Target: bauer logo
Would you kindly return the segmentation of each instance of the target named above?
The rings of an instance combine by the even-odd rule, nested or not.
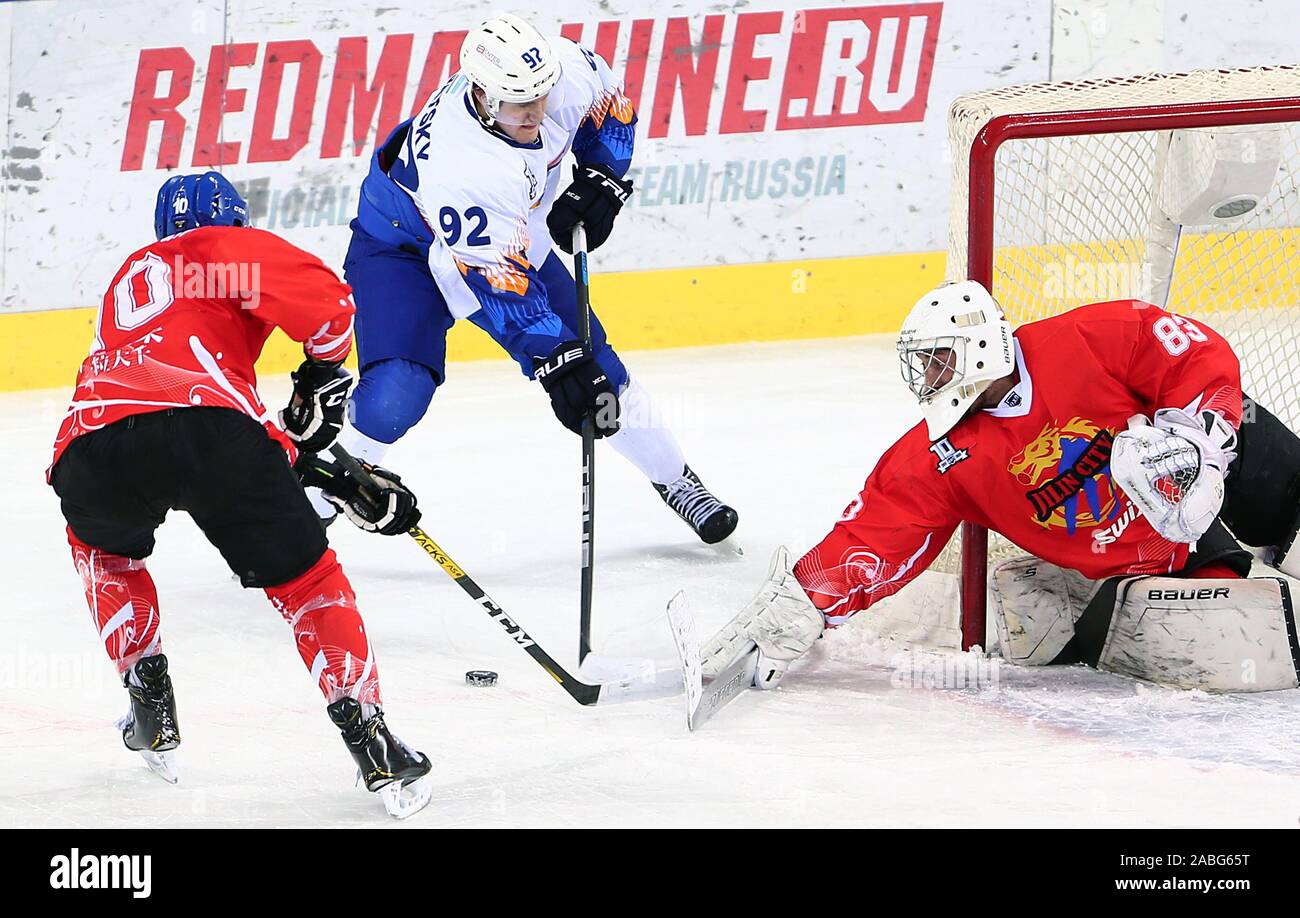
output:
[[[1186,600],[1229,599],[1231,588],[1221,587],[1219,588],[1182,589],[1153,589],[1148,591],[1148,600],[1159,601]]]
[[[133,898],[148,898],[151,894],[151,855],[105,855],[81,854],[78,848],[72,848],[68,855],[57,855],[51,859],[50,887],[54,889],[112,889],[131,890]]]

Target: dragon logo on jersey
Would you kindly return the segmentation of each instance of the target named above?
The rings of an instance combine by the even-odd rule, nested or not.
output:
[[[1093,528],[1114,518],[1119,510],[1118,492],[1110,477],[1109,461],[1115,432],[1084,418],[1076,417],[1064,424],[1052,423],[1045,425],[1039,435],[1011,460],[1007,470],[1024,486],[1037,522],[1046,529],[1063,528],[1072,536],[1079,527]]]

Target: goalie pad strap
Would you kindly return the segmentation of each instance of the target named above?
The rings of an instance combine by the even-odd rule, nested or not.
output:
[[[1117,607],[1116,597],[1121,584],[1147,578],[1134,578],[1121,575],[1104,580],[1076,622],[1074,635],[1058,655],[1051,661],[1051,665],[1083,663],[1096,668],[1110,630],[1114,613]]]

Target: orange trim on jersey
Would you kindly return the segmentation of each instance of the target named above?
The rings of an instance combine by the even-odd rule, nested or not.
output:
[[[634,116],[634,109],[630,100],[620,92],[616,92],[610,102],[608,111],[616,120],[625,125],[630,124]]]
[[[524,296],[529,290],[529,277],[523,272],[531,267],[526,258],[520,253],[506,253],[501,263],[488,267],[468,265],[460,260],[455,259],[458,268],[464,277],[472,270],[480,273],[492,287],[498,290]],[[524,271],[518,270],[523,267]]]

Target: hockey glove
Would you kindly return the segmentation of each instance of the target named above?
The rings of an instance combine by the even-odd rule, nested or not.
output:
[[[303,486],[320,488],[328,501],[342,511],[352,523],[362,530],[387,535],[400,535],[417,525],[421,518],[416,497],[401,481],[399,476],[383,468],[362,463],[374,484],[364,494],[360,486],[339,463],[326,460],[318,456],[304,454],[295,466]]]
[[[327,448],[335,439],[342,427],[348,394],[352,384],[352,376],[338,363],[318,363],[308,358],[291,375],[294,391],[289,404],[280,414],[280,421],[290,439],[294,441],[302,452],[318,452]]]
[[[1116,436],[1110,460],[1112,478],[1159,534],[1171,542],[1194,543],[1207,531],[1221,509],[1224,497],[1224,476],[1234,455],[1235,432],[1217,413],[1208,411],[1193,419],[1177,408],[1157,411],[1155,427],[1140,414],[1130,419],[1128,429]]]
[[[701,648],[701,660],[705,677],[714,678],[737,658],[757,646],[759,653],[754,685],[764,690],[777,687],[791,663],[808,650],[823,633],[824,619],[821,612],[814,606],[791,571],[787,549],[783,545],[774,553],[767,580],[750,603]]]
[[[594,433],[597,438],[611,435],[619,430],[619,408],[617,396],[612,383],[584,345],[576,340],[559,344],[546,359],[535,359],[534,376],[549,395],[555,415],[568,430],[581,434],[584,417],[594,412],[595,426]]]
[[[615,217],[632,192],[633,181],[620,178],[608,167],[598,164],[574,166],[574,181],[555,200],[547,219],[547,225],[556,244],[566,253],[573,254],[572,234],[579,222],[584,225],[588,250],[593,251],[606,241],[610,234]]]

